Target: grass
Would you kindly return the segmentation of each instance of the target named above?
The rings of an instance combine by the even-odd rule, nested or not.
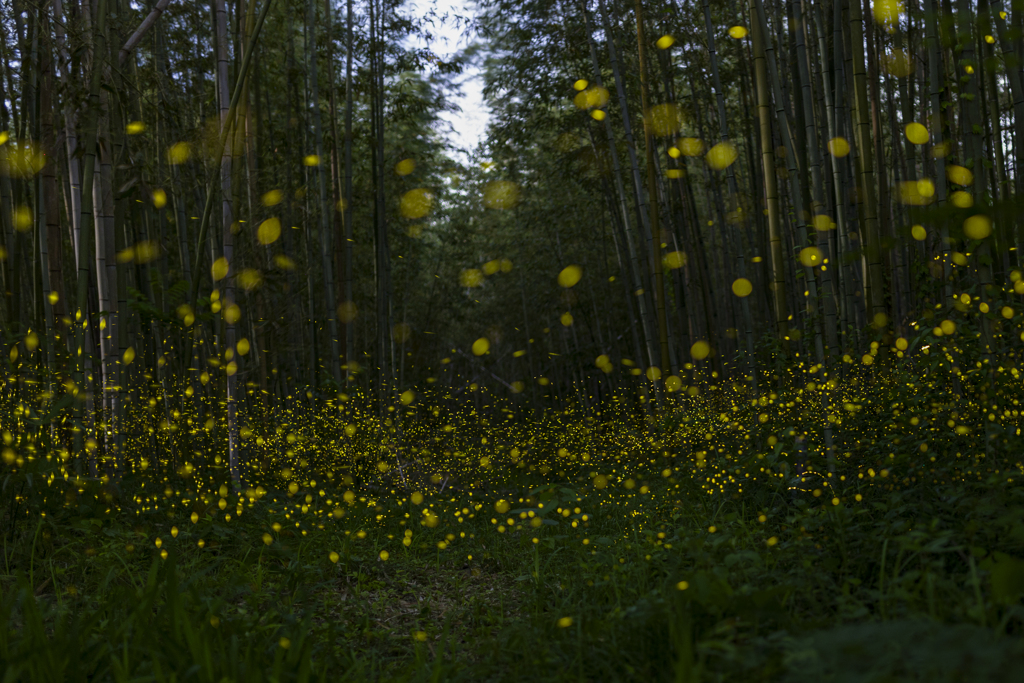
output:
[[[246,488],[232,492],[216,450],[199,453],[191,470],[173,436],[164,435],[163,458],[152,454],[153,437],[136,444],[119,479],[76,477],[60,449],[8,432],[24,461],[5,472],[4,563],[0,578],[0,670],[5,680],[221,681],[375,680],[614,681],[1011,681],[1024,663],[1024,505],[1013,384],[975,386],[965,374],[961,396],[941,392],[929,376],[896,370],[850,378],[830,399],[844,410],[832,423],[837,463],[832,474],[821,446],[819,401],[807,386],[780,391],[753,402],[729,387],[664,404],[657,420],[624,404],[597,412],[571,408],[532,416],[472,412],[427,397],[384,424],[354,398],[343,411],[288,416],[250,432],[252,452],[264,450]],[[986,390],[1001,404],[990,419],[977,398]],[[401,461],[387,455],[389,444],[401,444]],[[199,429],[191,445],[206,444]]]

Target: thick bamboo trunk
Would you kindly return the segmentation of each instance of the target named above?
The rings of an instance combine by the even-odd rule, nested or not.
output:
[[[846,189],[842,169],[842,160],[829,154],[828,158],[831,171],[834,211],[836,219],[837,245],[845,243],[847,234],[846,205]],[[831,97],[832,85],[828,68],[821,69],[823,96],[828,138],[832,141],[841,135],[838,128],[842,118],[837,112],[837,102],[841,101],[842,91],[839,78],[836,78],[835,97]],[[854,284],[847,278],[845,283],[842,279],[844,265],[839,251],[829,251],[833,256],[830,269],[834,274],[833,281],[837,284],[835,297],[842,303],[843,315],[838,316],[837,327],[845,335],[850,324],[849,317],[852,312],[852,302],[843,297]],[[820,54],[824,56],[827,52],[826,34],[820,5],[816,5],[813,18],[815,25]],[[834,57],[833,66],[838,75],[842,68],[842,61]],[[836,50],[841,50],[841,44]]]
[[[826,206],[821,156],[813,106],[814,99],[812,91],[807,48],[805,41],[805,24],[799,0],[790,0],[795,24],[797,71],[802,93],[805,144],[811,175],[811,217],[824,216],[829,219]],[[829,357],[834,358],[839,355],[835,301],[833,293],[832,273],[838,260],[830,249],[827,229],[814,223],[817,246],[822,255],[823,267],[814,271],[821,283],[821,292],[818,301],[822,311],[822,320]]]
[[[234,287],[235,266],[234,261],[234,222],[232,200],[232,145],[225,146],[220,159],[221,216],[223,236],[222,254],[227,268],[223,282],[222,302],[225,326],[224,352],[226,379],[226,414],[228,437],[229,470],[235,489],[240,491],[242,484],[240,454],[240,440],[237,416],[237,382],[236,375],[241,362],[236,350],[236,323],[238,319]],[[220,119],[221,137],[225,141],[230,140],[230,130],[235,122],[231,119],[236,116],[229,103],[227,33],[227,18],[224,0],[214,0],[217,69],[216,77]],[[239,74],[236,84],[236,89],[244,79],[244,74]]]
[[[865,68],[864,27],[860,0],[850,0],[849,18],[854,99],[855,140],[857,149],[863,221],[861,232],[866,258],[864,277],[867,293],[866,304],[870,321],[874,326],[881,328],[888,324],[889,319],[884,299],[884,275],[882,265],[873,145]]]
[[[925,14],[926,26],[926,42],[928,46],[929,79],[932,120],[931,130],[937,144],[943,144],[943,122],[942,93],[945,83],[941,70],[941,56],[937,26],[937,0],[926,0]],[[952,299],[951,245],[947,227],[944,222],[940,229],[940,244],[943,274],[944,301],[948,302]],[[935,157],[935,198],[939,206],[944,205],[947,197],[945,161],[943,155]]]
[[[785,271],[781,218],[779,214],[779,201],[775,163],[775,154],[772,142],[771,107],[765,48],[767,37],[757,16],[756,0],[749,0],[749,11],[751,19],[758,114],[765,199],[767,207],[771,268],[771,288],[773,296],[776,334],[785,347],[789,336],[788,309],[786,298]]]
[[[352,78],[354,21],[352,0],[346,0],[346,71],[344,161],[343,221],[344,225],[344,301],[345,309],[343,318],[346,373],[347,380],[352,374],[354,330],[355,307],[353,293],[352,249],[353,239],[352,213],[353,179],[352,150],[353,120],[353,82]]]
[[[649,260],[653,250],[649,221],[649,211],[642,181],[633,133],[632,121],[616,44],[614,39],[611,19],[603,0],[598,0],[606,42],[622,118],[624,137],[629,158],[630,170],[640,243],[647,243],[646,255],[643,259],[644,268],[642,272],[644,286],[642,290],[643,294],[638,297],[638,304],[646,308],[648,318],[651,322],[648,339],[648,355],[647,362],[649,366],[657,365],[658,353],[653,325],[656,316],[651,298],[654,287],[651,275],[656,265]]]
[[[53,99],[52,94],[54,85],[52,52],[49,39],[40,54],[41,87],[40,92],[40,121],[42,142],[50,161],[44,166],[41,175],[42,182],[40,190],[44,198],[42,205],[45,212],[45,244],[47,251],[46,261],[48,292],[44,290],[44,302],[50,306],[53,319],[58,324],[65,314],[65,302],[63,260],[63,243],[58,196],[57,167],[58,152],[55,129]]]
[[[111,117],[115,115],[111,95],[107,92],[100,94],[103,109],[99,137],[107,143],[101,146],[100,161],[100,173],[94,186],[95,201],[96,267],[97,289],[100,295],[100,326],[103,399],[107,438],[104,442],[108,453],[116,456],[113,441],[117,432],[119,362],[117,348],[119,322],[113,186],[114,182],[114,150],[112,143]]]
[[[1020,63],[1021,55],[1016,49],[1008,29],[1006,19],[1003,15],[1003,0],[992,0],[991,5],[991,16],[995,23],[1001,52],[1006,66],[1005,75],[1009,85],[1009,92],[1013,115],[1013,126],[1014,142],[1013,146],[1014,168],[1014,180],[1012,184],[1014,195],[1019,196],[1024,190],[1024,79],[1019,68],[1012,68],[1011,65]],[[1015,227],[1014,243],[1017,259],[1024,259],[1024,231],[1018,223]],[[1007,183],[1006,190],[1008,194],[1012,183]]]
[[[330,224],[331,209],[327,192],[327,182],[323,171],[324,151],[322,120],[319,99],[315,19],[315,5],[313,0],[307,0],[306,43],[306,57],[310,94],[317,163],[311,167],[316,179],[319,201],[319,214],[321,262],[323,271],[324,285],[323,291],[326,299],[326,308],[328,343],[331,354],[329,368],[334,384],[340,384],[339,351],[334,292],[334,277],[332,263],[332,234]]]
[[[106,0],[98,0],[96,13],[94,58],[91,71],[89,96],[83,129],[84,140],[83,187],[81,214],[82,238],[79,242],[76,308],[76,341],[73,352],[76,359],[76,424],[74,432],[74,451],[79,458],[79,465],[87,458],[92,466],[91,456],[83,453],[86,424],[91,416],[91,405],[86,405],[89,393],[91,368],[87,367],[89,358],[86,340],[86,326],[88,322],[88,304],[90,265],[90,240],[86,238],[89,228],[93,228],[93,189],[96,165],[97,127],[100,110],[100,93],[103,64],[102,56],[105,52]]]
[[[623,228],[621,239],[628,255],[627,264],[628,281],[632,286],[632,297],[636,298],[635,293],[643,289],[643,266],[631,236],[629,213],[628,205],[616,141],[611,119],[606,116],[603,123],[608,150],[612,165],[612,176],[615,190],[617,213],[621,215],[621,223],[615,223]],[[600,64],[597,55],[596,44],[593,38],[589,12],[584,4],[583,11],[586,31],[595,83],[599,87],[604,87]],[[653,349],[655,336],[653,332],[653,326],[644,300],[638,301],[642,334],[650,361],[650,349]],[[638,353],[637,358],[644,358],[643,354]],[[636,234],[642,234],[642,230],[638,229]]]
[[[651,120],[651,110],[646,58],[646,39],[642,5],[641,0],[636,0],[635,8],[637,27],[637,38],[644,123],[645,150],[647,161],[647,174],[649,219],[652,238],[650,242],[652,267],[654,276],[654,296],[657,315],[660,368],[666,370],[670,367],[664,283],[663,279],[664,269],[661,263],[661,232],[659,208],[656,186],[653,133]]]
[[[797,165],[798,153],[791,130],[775,56],[775,50],[766,39],[764,46],[768,73],[774,93],[777,123],[786,152],[787,169],[791,186],[790,197],[794,210],[792,215],[796,228],[795,233],[796,249],[802,250],[808,247],[806,221],[809,216],[804,206],[804,187],[801,171]],[[814,344],[815,358],[818,363],[824,363],[824,346],[822,337],[821,320],[817,314],[817,289],[814,266],[808,264],[804,258],[799,258],[804,265],[805,287],[804,295],[806,313],[814,330]],[[767,20],[761,0],[755,0],[756,18],[759,22],[763,37],[769,35]]]
[[[347,333],[346,324],[338,312],[337,304],[346,300],[344,289],[344,258],[346,243],[344,232],[344,174],[342,168],[342,158],[338,128],[338,114],[333,31],[332,25],[333,11],[331,0],[324,0],[324,8],[329,45],[328,66],[330,132],[331,136],[331,166],[330,221],[332,253],[330,255],[333,271],[333,291],[334,303],[332,315],[336,328],[334,339],[339,368],[335,378],[339,384],[344,376],[341,371],[346,364],[348,358],[345,341]]]
[[[968,0],[957,0],[957,15],[958,44],[961,48],[961,63],[972,68],[961,80],[965,101],[962,123],[965,152],[963,165],[973,170],[973,191],[975,202],[984,201],[987,191],[987,174],[983,165],[985,157],[982,132],[984,128],[980,99],[981,95],[979,65],[976,60],[974,33],[975,15]],[[995,293],[993,285],[990,240],[982,238],[976,252],[978,280],[982,302],[986,304]],[[983,314],[979,319],[984,355],[988,356],[993,352],[991,320]]]
[[[730,139],[724,96],[719,72],[715,36],[711,20],[708,0],[702,0],[703,11],[710,66],[719,122],[719,138],[721,143],[729,143]],[[754,351],[754,333],[749,298],[745,296],[740,300],[744,327],[743,334],[745,341],[748,370],[750,374],[753,388],[756,394],[758,387],[757,369]],[[733,213],[737,222],[746,225],[748,220],[746,215],[742,213],[742,207],[739,200],[739,193],[733,164],[729,164],[725,170],[730,194],[730,209]],[[743,249],[739,248],[734,251],[736,262],[736,275],[740,278],[746,278],[746,262]],[[740,241],[737,234],[737,246]],[[723,223],[723,230],[728,228]]]
[[[623,287],[631,338],[633,342],[633,352],[636,357],[643,358],[644,345],[641,341],[641,334],[645,332],[642,319],[638,320],[634,307],[635,291],[640,285],[635,263],[636,256],[634,247],[629,241],[628,230],[623,226],[628,224],[628,212],[622,202],[621,177],[616,177],[619,187],[614,193],[607,185],[607,180],[601,179],[609,208],[610,219],[612,224],[612,237]],[[588,130],[592,148],[596,159],[599,152],[592,133]],[[613,163],[617,166],[617,155],[612,147]],[[595,50],[591,44],[592,53]]]
[[[50,299],[50,267],[46,191],[43,174],[38,174],[33,180],[36,254],[32,255],[37,261],[39,297],[43,315],[42,325],[45,333],[42,344],[45,355],[44,381],[52,401],[56,385],[55,342],[53,309]],[[45,151],[49,153],[52,148],[52,116],[48,117],[49,126],[45,136],[43,130],[44,107],[50,108],[50,94],[49,79],[51,51],[39,43],[49,38],[48,24],[42,11],[37,9],[29,15],[32,26],[32,51],[34,100],[32,104],[32,138],[43,141]],[[54,429],[54,423],[51,419],[49,428],[52,435]],[[40,38],[45,33],[46,38]]]

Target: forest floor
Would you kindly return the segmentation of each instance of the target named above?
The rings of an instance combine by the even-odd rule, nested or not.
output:
[[[532,445],[553,453],[547,461],[526,451],[507,462],[493,435],[511,426],[496,424],[466,437],[478,445],[462,479],[503,475],[503,494],[490,487],[401,489],[390,479],[372,488],[296,465],[267,485],[235,493],[195,476],[125,476],[117,488],[84,478],[48,498],[19,497],[38,506],[28,517],[12,503],[3,515],[4,563],[0,568],[0,670],[5,680],[222,681],[378,680],[611,681],[1016,681],[1024,663],[1024,499],[1015,425],[938,433],[956,415],[960,425],[970,423],[963,405],[890,411],[892,395],[867,391],[834,431],[837,459],[834,475],[784,414],[799,394],[735,411],[730,418],[711,400],[659,421],[593,420],[563,412],[536,419]],[[587,430],[589,445],[577,460],[566,440],[574,428]],[[924,418],[934,429],[885,426]],[[62,479],[54,478],[34,488],[57,491]]]

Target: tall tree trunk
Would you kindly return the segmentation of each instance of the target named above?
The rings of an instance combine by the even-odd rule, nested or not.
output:
[[[324,148],[319,97],[315,22],[316,14],[314,0],[307,0],[306,57],[309,83],[316,151],[316,164],[312,166],[312,171],[316,176],[319,199],[319,214],[321,257],[324,281],[324,294],[326,298],[326,311],[328,331],[328,342],[331,355],[329,370],[334,383],[340,385],[339,352],[334,291],[334,279],[332,263],[332,234],[330,226],[331,209],[327,196],[327,184],[323,170],[324,157]]]
[[[98,0],[96,10],[94,52],[91,68],[89,95],[83,132],[85,147],[84,153],[83,188],[81,212],[82,236],[79,242],[76,308],[76,340],[74,354],[77,360],[75,382],[77,387],[76,404],[77,422],[74,432],[74,451],[82,457],[88,407],[84,402],[89,396],[89,379],[84,355],[88,351],[85,338],[88,321],[88,308],[90,253],[90,240],[86,238],[88,227],[93,227],[93,189],[96,165],[97,129],[100,110],[100,92],[105,50],[106,0]]]
[[[789,0],[795,23],[797,70],[802,93],[803,114],[805,129],[805,143],[811,174],[812,187],[811,196],[812,204],[810,213],[817,236],[817,246],[822,255],[822,267],[814,272],[820,278],[822,287],[821,295],[818,300],[824,310],[821,325],[824,329],[829,358],[839,355],[835,304],[831,275],[838,260],[829,248],[828,231],[830,227],[824,224],[818,225],[818,216],[824,216],[822,223],[831,223],[830,217],[826,212],[825,195],[818,135],[813,107],[813,99],[807,49],[805,42],[805,20],[802,14],[800,0]]]
[[[222,307],[225,326],[224,357],[226,361],[226,414],[228,437],[229,470],[235,489],[240,490],[242,485],[239,440],[239,428],[237,420],[237,371],[241,362],[236,350],[236,333],[235,324],[239,317],[234,288],[234,220],[232,206],[232,168],[233,144],[228,144],[222,151],[220,165],[221,215],[223,237],[222,257],[224,261]],[[237,115],[231,108],[228,81],[227,20],[224,0],[214,0],[217,61],[216,77],[219,106],[221,139],[227,141],[231,140],[230,130]],[[246,79],[244,73],[238,73],[236,88]]]
[[[626,267],[627,281],[632,285],[631,296],[635,299],[636,293],[644,288],[642,275],[643,269],[638,253],[630,234],[629,208],[623,182],[621,165],[611,119],[606,116],[603,121],[603,125],[612,167],[613,181],[617,199],[616,204],[622,221],[615,223],[623,228],[621,237],[628,256]],[[584,3],[582,7],[593,72],[596,85],[603,89],[604,85],[591,25],[589,12]],[[646,349],[653,349],[654,339],[653,329],[644,300],[638,300],[642,335]],[[642,230],[638,229],[636,234],[642,234]],[[643,358],[643,354],[638,354],[638,358]],[[598,153],[595,146],[595,155]]]
[[[789,336],[788,309],[786,298],[781,221],[779,213],[779,201],[775,163],[775,155],[772,142],[771,111],[770,95],[765,53],[765,44],[767,37],[757,18],[757,0],[748,0],[751,20],[757,100],[765,199],[767,205],[772,283],[771,288],[773,294],[776,334],[785,347]]]
[[[845,244],[847,237],[846,204],[846,190],[843,172],[843,160],[833,155],[829,155],[829,162],[831,166],[834,207],[838,237],[837,242]],[[821,69],[828,138],[834,140],[841,135],[838,127],[841,123],[842,117],[837,111],[836,103],[841,101],[843,88],[840,82],[841,78],[836,78],[835,89],[835,98],[831,97],[832,87],[828,69]],[[831,270],[835,275],[832,280],[838,285],[838,298],[845,306],[845,315],[839,316],[842,327],[843,334],[850,323],[848,316],[852,315],[853,301],[843,298],[843,294],[852,293],[853,283],[848,280],[843,284],[840,277],[845,268],[837,250],[831,263]],[[820,4],[815,7],[814,19],[819,47],[819,51],[822,56],[827,55],[827,44]],[[833,66],[838,75],[842,68],[842,61],[838,57],[842,44],[836,46],[836,56],[833,60]]]
[[[1020,196],[1024,189],[1024,80],[1021,73],[1020,64],[1022,57],[1015,49],[1014,42],[1010,36],[1002,8],[1002,0],[992,0],[991,5],[991,14],[996,25],[997,33],[1005,67],[1005,73],[1009,86],[1013,113],[1014,155],[1014,182],[1012,183],[1015,196]],[[1024,259],[1024,234],[1018,220],[1015,224],[1014,244],[1017,258]],[[1009,195],[1010,184],[1009,181],[1005,189]]]
[[[609,14],[603,0],[599,0],[599,5],[609,57],[623,121],[623,131],[630,162],[633,194],[641,243],[646,241],[648,245],[645,259],[643,295],[639,296],[638,304],[645,307],[652,324],[648,338],[648,352],[647,365],[652,366],[657,365],[658,353],[656,349],[653,322],[656,319],[650,297],[653,292],[653,284],[650,276],[653,272],[655,265],[648,260],[653,253],[652,239],[648,222],[649,211],[640,172],[635,143],[633,137],[631,116]]]
[[[376,348],[379,378],[378,385],[378,395],[382,410],[385,402],[386,391],[393,389],[394,368],[391,339],[391,307],[390,254],[385,201],[386,197],[384,143],[384,91],[383,28],[382,5],[376,3],[380,0],[369,0],[370,17],[371,87],[371,112],[374,147],[373,162],[375,199],[374,203],[377,294]]]
[[[721,144],[731,144],[723,90],[719,72],[715,36],[712,24],[708,0],[703,0],[702,4],[708,48],[710,66],[719,122],[719,138]],[[754,350],[753,323],[748,296],[743,296],[741,302],[748,369],[750,373],[753,388],[756,394],[758,387],[757,368]],[[742,209],[733,163],[725,168],[730,196],[730,210],[735,217],[736,223],[746,225],[748,220]],[[746,279],[746,262],[744,251],[741,247],[735,251],[736,265],[736,273],[739,278]],[[737,234],[737,246],[741,242]]]
[[[850,0],[849,18],[854,98],[855,138],[857,148],[863,218],[861,230],[866,258],[864,278],[868,296],[866,302],[871,323],[877,328],[882,328],[889,323],[884,300],[884,275],[882,267],[873,144],[871,136],[865,67],[864,31],[860,0]]]
[[[941,72],[941,55],[937,25],[938,21],[937,0],[926,0],[925,16],[926,24],[926,41],[928,46],[929,77],[932,118],[930,129],[938,145],[942,145],[944,128],[943,121],[942,92],[945,82]],[[940,244],[942,261],[944,300],[948,304],[952,297],[951,247],[948,229],[943,221],[940,230]],[[937,155],[934,160],[935,166],[935,195],[938,206],[944,206],[947,196],[945,163],[944,155]]]
[[[43,206],[45,211],[45,239],[47,251],[47,263],[49,292],[44,292],[45,301],[52,309],[52,317],[57,324],[65,314],[65,301],[63,263],[62,253],[63,248],[58,197],[57,168],[58,151],[55,131],[53,98],[54,84],[51,42],[47,29],[47,42],[40,53],[40,66],[41,76],[40,97],[41,133],[42,141],[48,160],[42,171],[41,192],[44,198]]]
[[[647,174],[649,218],[652,236],[651,245],[651,258],[654,275],[654,294],[658,327],[660,367],[665,372],[670,366],[666,312],[665,307],[664,270],[661,257],[661,244],[662,237],[660,224],[659,207],[656,185],[653,132],[652,128],[650,99],[646,59],[646,40],[643,13],[641,0],[636,0],[635,6],[642,102],[644,121],[645,151],[647,159]]]
[[[353,295],[352,246],[353,242],[352,209],[353,182],[352,155],[353,113],[353,84],[352,75],[353,53],[353,0],[346,0],[346,40],[345,109],[343,217],[344,229],[344,284],[343,313],[346,374],[346,379],[352,376],[355,307]]]
[[[964,165],[973,171],[973,190],[975,204],[986,201],[987,185],[987,175],[984,165],[985,155],[983,145],[984,122],[981,111],[981,95],[979,65],[976,58],[974,36],[974,24],[976,16],[972,11],[970,0],[957,0],[958,44],[961,48],[960,61],[967,72],[961,80],[963,97],[966,101],[962,121],[964,145]],[[989,240],[982,238],[976,252],[978,278],[982,302],[986,304],[991,297],[993,288],[991,254]],[[991,323],[988,316],[982,315],[979,319],[982,334],[981,338],[985,355],[989,356],[993,352]],[[969,234],[966,239],[974,239]]]
[[[802,180],[802,170],[797,165],[799,154],[794,142],[775,57],[775,51],[767,38],[764,45],[768,72],[775,98],[776,116],[779,129],[786,153],[787,169],[791,186],[790,199],[793,205],[793,219],[796,225],[796,247],[801,250],[799,260],[804,264],[806,312],[815,335],[814,342],[815,358],[818,363],[824,364],[824,348],[822,336],[822,322],[816,310],[818,300],[814,266],[821,266],[820,260],[816,263],[805,256],[804,249],[808,248],[806,222],[809,216],[804,206],[804,198],[805,192]],[[756,17],[759,22],[763,36],[769,36],[767,20],[761,0],[755,0]]]

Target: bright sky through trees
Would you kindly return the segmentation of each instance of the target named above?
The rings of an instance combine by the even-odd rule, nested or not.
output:
[[[490,112],[484,100],[482,75],[479,67],[471,61],[456,81],[460,87],[458,95],[451,98],[461,108],[461,112],[443,112],[440,117],[443,122],[441,129],[446,138],[459,150],[470,151],[483,141]],[[478,37],[459,17],[472,21],[476,15],[476,3],[472,0],[415,0],[408,5],[414,16],[422,17],[432,10],[442,17],[448,15],[444,21],[438,20],[433,27],[433,40],[429,44],[418,36],[410,37],[409,42],[412,46],[428,48],[443,60],[449,59],[472,44]]]

